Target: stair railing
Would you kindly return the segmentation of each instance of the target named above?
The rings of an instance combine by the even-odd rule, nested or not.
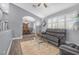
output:
[[[0,9],[2,13],[2,17],[0,19],[0,31],[3,31],[8,30],[8,19],[5,17],[8,17],[8,13],[4,12],[2,8],[0,8]]]

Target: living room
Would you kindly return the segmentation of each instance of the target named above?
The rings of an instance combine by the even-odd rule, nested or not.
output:
[[[1,55],[7,55],[5,54],[14,55],[77,55],[79,54],[78,50],[79,52],[79,42],[78,37],[79,39],[79,30],[78,32],[79,28],[78,25],[79,25],[78,21],[79,17],[79,10],[78,12],[79,8],[78,9],[79,5],[78,3],[7,3],[9,4],[3,3],[5,4],[1,4],[1,22],[3,19],[3,23],[0,23],[5,25],[0,25],[3,27],[0,27],[1,34],[0,35],[1,39],[0,40],[1,44],[0,48],[2,49],[0,52]],[[6,5],[7,7],[5,10]],[[5,38],[3,37],[4,35],[5,37]]]

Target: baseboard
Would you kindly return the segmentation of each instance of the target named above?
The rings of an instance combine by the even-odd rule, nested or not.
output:
[[[8,55],[10,51],[12,43],[12,41],[18,39],[22,39],[24,37],[22,36],[14,38],[13,39],[10,43],[9,47],[6,54]]]
[[[24,37],[22,36],[18,37],[13,38],[13,40],[18,39],[22,39]]]

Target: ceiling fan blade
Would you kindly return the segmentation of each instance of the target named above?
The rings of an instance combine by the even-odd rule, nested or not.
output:
[[[40,6],[42,4],[40,3],[37,5]]]
[[[45,8],[47,8],[47,4],[44,3]]]

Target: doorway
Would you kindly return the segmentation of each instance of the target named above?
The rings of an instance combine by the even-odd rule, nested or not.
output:
[[[34,25],[35,19],[33,17],[29,16],[24,16],[23,19],[23,36],[25,34],[29,34],[33,33],[34,29],[33,27]]]

